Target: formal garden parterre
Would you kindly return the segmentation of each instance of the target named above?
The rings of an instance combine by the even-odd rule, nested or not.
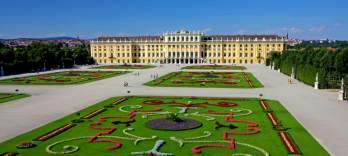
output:
[[[184,69],[201,70],[244,70],[247,68],[243,66],[231,65],[194,65],[192,66],[187,66],[180,69]]]
[[[250,73],[246,72],[212,72],[214,71],[206,72],[186,72],[183,71],[179,72],[173,72],[146,83],[144,84],[149,86],[170,87],[196,87],[217,88],[259,88],[264,86]]]
[[[287,111],[278,101],[253,98],[219,98],[197,97],[166,97],[144,96],[132,96],[130,97],[116,97],[108,99],[85,109],[4,142],[0,144],[0,153],[5,154],[34,155],[130,155],[154,155],[158,156],[183,155],[229,155],[238,156],[242,155],[265,156],[274,155],[278,156],[295,155],[308,155],[325,156],[329,155],[320,145]]]
[[[0,103],[2,103],[18,99],[24,98],[30,96],[29,94],[21,93],[0,93]]]
[[[124,64],[120,65],[108,65],[104,66],[94,67],[91,69],[147,69],[157,67],[154,65],[144,65],[128,64]]]
[[[86,83],[98,80],[112,77],[117,76],[128,73],[127,71],[63,71],[65,72],[60,72],[45,74],[36,75],[34,76],[22,77],[7,79],[0,80],[0,84],[9,84],[28,85],[50,85],[50,84],[54,85],[75,84],[79,84]]]

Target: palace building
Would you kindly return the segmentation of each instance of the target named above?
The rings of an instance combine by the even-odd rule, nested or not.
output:
[[[270,56],[270,52],[281,52],[286,48],[287,36],[269,35],[203,35],[205,34],[200,32],[178,31],[180,32],[166,33],[160,36],[137,36],[115,37],[99,37],[95,40],[90,42],[91,54],[97,63],[104,64],[135,63],[145,63],[186,64],[198,64],[202,63],[223,64],[239,64],[243,63],[248,64],[260,64],[265,63],[266,58]]]

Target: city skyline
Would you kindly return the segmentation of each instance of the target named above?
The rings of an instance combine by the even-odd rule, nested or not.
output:
[[[348,40],[348,35],[347,22],[348,16],[344,11],[344,7],[348,3],[342,0],[326,1],[322,0],[318,1],[301,1],[297,0],[279,5],[276,1],[272,0],[265,2],[258,2],[248,3],[241,1],[201,1],[195,0],[187,2],[183,1],[168,1],[164,2],[156,0],[145,1],[141,0],[131,1],[111,1],[107,0],[100,2],[94,0],[82,1],[78,0],[70,2],[66,1],[59,1],[49,2],[41,0],[31,1],[23,1],[19,0],[9,1],[5,0],[2,4],[10,7],[4,7],[0,12],[3,16],[2,24],[0,26],[0,38],[4,39],[25,37],[40,38],[67,36],[79,36],[84,39],[92,39],[102,35],[110,36],[159,35],[166,32],[176,31],[184,29],[203,32],[209,35],[222,34],[275,34],[284,35],[289,32],[290,38],[309,39],[322,39],[327,38],[341,40]]]

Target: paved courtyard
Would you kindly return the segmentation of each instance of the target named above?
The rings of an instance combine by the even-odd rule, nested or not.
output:
[[[150,69],[138,70],[141,76],[136,76],[132,73],[89,83],[80,85],[58,86],[0,85],[0,92],[12,92],[17,89],[33,96],[6,103],[0,105],[0,141],[4,141],[20,134],[31,130],[40,126],[103,100],[112,96],[137,95],[165,95],[188,96],[204,96],[227,97],[257,97],[261,92],[265,98],[279,100],[290,112],[332,155],[341,156],[345,156],[348,151],[348,136],[346,133],[348,129],[348,123],[344,121],[348,118],[348,103],[336,100],[338,93],[326,90],[315,90],[311,87],[298,82],[294,84],[288,84],[288,76],[282,74],[272,70],[262,65],[246,65],[248,71],[252,72],[259,81],[263,82],[264,88],[252,89],[202,88],[154,87],[142,86],[142,84],[152,79],[151,75],[157,74],[161,76],[180,69],[181,68],[174,65],[164,65],[163,67]],[[129,83],[130,87],[123,87],[124,80]]]

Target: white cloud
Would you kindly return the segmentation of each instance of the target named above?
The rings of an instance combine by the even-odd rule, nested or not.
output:
[[[303,29],[298,27],[284,27],[280,29],[281,31],[285,32],[298,33],[303,32]]]
[[[335,25],[335,27],[341,27],[343,24],[340,22],[336,22]]]
[[[239,30],[238,29],[237,34],[244,34],[248,33],[248,31],[243,29]]]
[[[207,33],[213,30],[211,29],[213,28],[206,28],[202,30],[203,33]]]
[[[324,32],[328,29],[327,26],[321,25],[323,26],[317,26],[309,28],[308,31],[313,32],[318,32],[316,33]]]

